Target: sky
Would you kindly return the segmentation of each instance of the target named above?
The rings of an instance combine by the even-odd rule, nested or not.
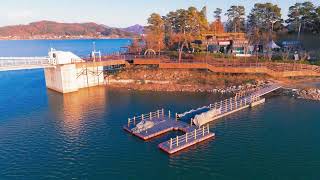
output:
[[[222,8],[224,12],[232,5],[244,5],[248,14],[255,3],[259,2],[262,3],[268,2],[261,0],[1,0],[0,13],[0,26],[23,24],[27,24],[35,21],[46,20],[71,23],[94,22],[114,27],[127,27],[136,24],[146,25],[148,16],[154,12],[165,15],[170,11],[182,8],[186,8],[193,5],[199,9],[206,5],[208,9],[208,17],[211,21],[215,8]],[[298,0],[269,0],[267,1],[279,5],[282,9],[283,18],[287,18],[288,7],[297,2],[303,2]],[[320,5],[320,0],[311,0],[315,5]],[[222,20],[226,20],[224,16]]]

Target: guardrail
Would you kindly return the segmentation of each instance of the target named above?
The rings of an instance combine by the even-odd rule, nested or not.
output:
[[[222,111],[218,114],[216,116],[233,111],[251,104],[251,103],[259,101],[261,99],[260,97],[256,95],[252,95],[252,96],[241,98],[235,97],[228,99],[226,99],[217,103],[213,104],[210,104],[210,110],[216,109],[214,110],[219,110]]]
[[[193,63],[191,64],[203,63],[216,67],[233,67],[242,68],[240,67],[247,68],[267,68],[273,71],[281,72],[286,71],[313,71],[319,73],[320,73],[320,67],[318,66],[305,64],[291,63],[286,63],[264,62],[242,62],[230,60],[220,59],[201,60],[187,59],[183,59],[180,61],[176,59],[172,59],[168,56],[162,55],[161,56],[157,55],[129,55],[113,54],[109,55],[103,56],[101,58],[97,57],[95,59],[91,57],[85,57],[81,59],[87,62],[91,62],[95,60],[96,62],[103,61],[125,59],[123,60],[145,59],[157,59],[161,60],[161,63],[177,63],[181,64],[188,63],[188,64]]]
[[[160,118],[164,119],[166,116],[169,119],[173,119],[173,118],[177,121],[179,118],[177,113],[174,114],[174,116],[170,110],[166,113],[164,109],[161,109],[156,111],[147,113],[132,117],[133,118],[128,118],[128,126],[129,128],[132,124],[134,126],[140,122],[146,120],[152,120],[157,118],[160,119]]]
[[[189,142],[190,141],[194,141],[198,139],[200,139],[206,136],[211,133],[210,132],[209,126],[208,123],[206,127],[204,126],[198,129],[194,129],[194,131],[190,132],[186,132],[186,134],[180,136],[176,136],[176,138],[172,138],[168,141],[167,141],[169,148],[169,149],[178,148],[181,146],[183,146]]]
[[[158,118],[163,117],[165,116],[164,111],[164,109],[160,109],[162,110],[156,110],[158,111],[151,112],[144,114],[138,115],[140,116],[135,116],[131,118],[128,118],[128,127],[130,127],[130,125],[134,125],[134,126],[140,122],[146,120],[150,119],[151,121],[154,118]]]
[[[211,110],[216,109],[216,110],[221,109],[221,114],[229,112],[248,105],[254,102],[255,102],[259,101],[261,96],[280,87],[281,86],[272,85],[268,87],[261,87],[254,92],[247,96],[244,94],[238,95],[234,97],[218,102],[209,105],[209,107]]]
[[[37,65],[41,66],[46,65],[50,65],[50,59],[46,57],[0,57],[0,67],[7,67],[24,66],[33,66]]]
[[[194,119],[191,119],[191,123],[193,123],[198,126],[203,126],[201,125],[206,124],[214,120],[225,116],[235,112],[241,110],[250,106],[254,106],[258,104],[263,102],[262,96],[266,94],[279,88],[280,88],[280,86],[274,85],[270,85],[270,86],[259,89],[256,91],[248,95],[244,94],[237,95],[228,99],[223,100],[219,102],[215,102],[214,104],[210,104],[209,106],[204,106],[209,109],[206,112],[196,116],[195,117]]]
[[[320,73],[320,67],[315,65],[302,64],[294,63],[284,63],[266,62],[260,63],[262,62],[255,62],[257,63],[251,62],[243,62],[225,61],[219,60],[215,61],[211,60],[207,61],[201,61],[189,59],[180,61],[180,63],[178,60],[174,60],[166,59],[167,60],[162,60],[161,63],[166,63],[187,64],[205,64],[210,65],[215,67],[236,68],[266,68],[270,70],[278,72],[291,71],[311,71],[315,72]]]

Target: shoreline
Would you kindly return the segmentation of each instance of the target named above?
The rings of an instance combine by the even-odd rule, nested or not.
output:
[[[255,75],[237,75],[237,76],[213,73],[201,70],[181,70],[161,69],[157,69],[151,68],[144,66],[137,66],[121,70],[118,72],[109,75],[105,77],[105,81],[108,86],[112,87],[116,87],[125,89],[142,90],[152,91],[175,92],[207,92],[209,93],[216,92],[224,94],[227,93],[236,93],[239,91],[248,89],[263,85],[269,82],[267,76]]]
[[[248,85],[232,86],[224,88],[210,88],[203,86],[183,85],[163,84],[154,84],[156,83],[148,84],[138,84],[134,83],[118,84],[120,83],[114,84],[108,84],[107,82],[106,86],[110,88],[117,89],[124,89],[136,91],[160,92],[178,92],[199,93],[210,93],[231,94],[235,94],[239,92],[240,91],[247,90],[251,90],[259,87],[264,85],[266,84],[256,85]],[[168,85],[172,86],[170,87],[172,88],[168,88]]]
[[[128,69],[125,69],[105,77],[106,86],[117,89],[122,89],[138,91],[159,92],[179,92],[202,93],[216,93],[230,95],[234,95],[239,92],[248,91],[273,82],[280,84],[284,88],[277,94],[291,96],[304,99],[320,101],[320,82],[320,78],[309,77],[295,78],[281,78],[277,79],[264,75],[255,75],[241,74],[237,75],[225,74],[220,74],[198,70],[184,70],[156,69],[143,66],[136,66]]]
[[[141,86],[135,86],[131,83],[130,86],[121,86],[112,84],[108,84],[104,86],[113,90],[125,90],[129,91],[146,92],[168,93],[206,93],[210,94],[211,93],[216,94],[227,95],[231,95],[231,96],[235,95],[241,91],[249,91],[264,85],[257,86],[253,86],[253,88],[251,89],[236,89],[228,88],[222,89],[224,88],[208,90],[206,89],[199,89],[195,88],[189,89],[186,88],[182,89],[169,90],[164,88],[162,89],[153,88],[153,86],[150,86],[150,88],[141,88]],[[320,88],[300,89],[289,88],[283,87],[278,91],[273,93],[281,96],[285,96],[292,97],[296,99],[299,99],[315,101],[320,101]],[[186,87],[192,87],[190,86],[192,85],[188,86]]]

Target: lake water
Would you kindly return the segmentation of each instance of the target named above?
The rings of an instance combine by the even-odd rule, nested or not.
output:
[[[107,54],[120,51],[120,47],[125,47],[131,43],[131,39],[111,39],[107,40],[95,39],[89,40],[28,40],[0,41],[0,56],[23,56],[21,57],[30,56],[47,56],[50,49],[53,48],[58,49],[56,50],[70,51],[74,53],[79,56],[89,56],[89,55],[95,47],[98,51],[100,50],[102,54]]]
[[[102,87],[84,89],[75,93],[63,95],[46,89],[43,70],[26,70],[24,71],[0,72],[0,179],[126,179],[216,179],[220,180],[249,179],[269,180],[273,179],[290,180],[299,179],[318,180],[320,176],[320,129],[319,102],[300,100],[288,97],[276,96],[268,97],[266,103],[253,109],[247,109],[210,124],[212,131],[216,133],[216,138],[204,143],[195,146],[174,156],[169,156],[158,149],[156,145],[177,134],[173,132],[147,143],[124,132],[121,127],[127,122],[128,117],[162,108],[169,109],[175,112],[181,112],[213,102],[221,97],[216,95],[201,93],[181,93],[139,92],[124,90],[115,90]],[[17,50],[18,55],[45,55],[47,47],[55,43],[61,45],[56,49],[70,50],[74,49],[81,53],[90,53],[91,48],[77,44],[77,41],[27,41],[30,51],[23,45],[26,41],[0,42],[0,46],[9,51],[0,50],[0,56],[9,55],[15,55],[13,49]],[[113,40],[102,40],[102,44],[116,44],[111,47],[104,47],[117,49],[127,43]],[[80,40],[79,44],[91,44],[93,41]],[[73,44],[79,48],[69,47]]]

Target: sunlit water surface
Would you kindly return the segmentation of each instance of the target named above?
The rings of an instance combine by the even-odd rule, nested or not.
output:
[[[216,138],[193,147],[173,156],[169,156],[158,149],[157,144],[175,136],[175,132],[167,134],[149,142],[145,142],[124,132],[121,127],[127,122],[128,117],[162,108],[169,109],[175,112],[181,112],[213,102],[222,98],[216,95],[201,93],[181,93],[139,92],[124,90],[116,90],[103,87],[85,89],[75,93],[63,95],[46,89],[43,70],[27,70],[23,71],[0,72],[0,179],[154,179],[219,179],[223,180],[246,179],[282,179],[314,179],[320,179],[320,125],[319,108],[320,103],[278,96],[268,97],[266,103],[252,109],[247,109],[210,124],[212,131],[216,133]]]

